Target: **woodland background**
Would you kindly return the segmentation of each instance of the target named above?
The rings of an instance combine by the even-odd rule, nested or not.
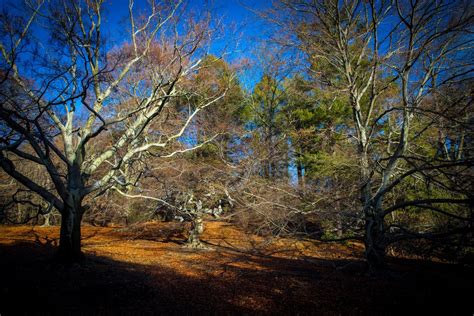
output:
[[[188,4],[181,1],[144,2],[121,5],[121,12],[108,1],[45,1],[3,2],[0,17],[0,186],[0,221],[4,224],[61,225],[60,251],[74,261],[80,249],[80,225],[131,227],[149,221],[190,222],[188,242],[195,248],[203,247],[199,240],[206,221],[227,221],[248,232],[262,236],[331,241],[360,240],[365,244],[365,257],[373,269],[384,266],[386,254],[397,256],[412,255],[458,262],[472,262],[474,126],[473,107],[473,7],[471,1],[275,1],[262,7],[241,3],[261,25],[262,40],[251,42],[238,28],[214,12],[210,3]],[[111,17],[119,12],[125,15],[117,22]]]

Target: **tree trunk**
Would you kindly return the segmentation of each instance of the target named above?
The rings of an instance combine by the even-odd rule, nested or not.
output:
[[[42,227],[49,227],[50,225],[50,218],[52,213],[50,212],[48,213],[43,215],[44,222],[43,223]]]
[[[365,256],[368,263],[371,272],[376,272],[381,270],[386,267],[385,255],[386,255],[386,245],[384,237],[384,228],[383,219],[379,219],[375,216],[370,215],[366,218],[365,233]]]
[[[301,162],[297,162],[297,173],[298,185],[302,186],[303,184],[303,168]]]
[[[364,238],[365,244],[365,255],[371,273],[376,273],[386,267],[385,258],[386,248],[384,236],[384,218],[379,216],[380,211],[381,200],[379,200],[374,204],[372,197],[371,180],[368,155],[365,149],[364,143],[362,143],[359,148],[360,154],[360,167],[361,185],[360,198],[364,208],[363,209],[365,220],[365,234]]]
[[[80,261],[83,257],[81,250],[81,223],[83,212],[81,206],[75,207],[69,207],[64,210],[61,215],[60,242],[59,244],[58,255],[59,260],[63,262],[68,264],[73,263]]]
[[[191,227],[189,233],[189,237],[187,243],[187,247],[192,248],[203,248],[203,246],[200,240],[200,237],[203,232],[204,228],[203,220],[202,220],[201,216],[197,216],[192,220]]]
[[[336,224],[337,228],[337,236],[338,238],[342,238],[343,236],[343,222],[342,215],[338,214],[337,217],[336,221],[338,222]],[[340,209],[338,205],[338,210]]]

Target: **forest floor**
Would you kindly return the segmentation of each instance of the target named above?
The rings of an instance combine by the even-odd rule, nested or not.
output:
[[[59,227],[0,226],[0,315],[33,313],[50,314],[269,314],[335,314],[339,315],[394,314],[421,312],[428,314],[473,315],[474,305],[471,295],[474,291],[473,269],[455,265],[427,261],[390,258],[389,271],[383,276],[370,276],[362,258],[363,246],[356,243],[339,244],[276,238],[270,240],[245,233],[230,224],[219,222],[208,222],[203,237],[207,249],[194,250],[183,247],[184,236],[166,223],[148,223],[131,229],[84,226],[82,244],[86,259],[81,264],[65,267],[55,262],[54,255],[58,241]]]

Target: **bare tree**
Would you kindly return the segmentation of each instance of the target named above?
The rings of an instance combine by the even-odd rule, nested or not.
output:
[[[352,138],[358,150],[361,210],[365,224],[364,238],[367,258],[371,268],[383,267],[386,247],[394,241],[415,236],[430,236],[404,229],[394,224],[387,229],[387,215],[410,207],[464,219],[466,224],[470,219],[442,209],[444,205],[453,204],[472,205],[473,198],[468,189],[446,184],[447,173],[456,177],[464,177],[466,166],[472,166],[472,157],[463,156],[455,161],[420,155],[412,151],[417,147],[416,143],[437,127],[437,123],[450,105],[440,105],[433,96],[444,88],[473,77],[472,39],[473,7],[467,2],[453,1],[295,1],[278,1],[272,11],[263,15],[274,22],[283,30],[290,30],[277,38],[279,42],[292,47],[297,47],[306,53],[309,75],[325,88],[346,96],[353,113]],[[434,179],[445,190],[442,198],[427,197],[411,200],[387,201],[387,197],[398,187],[414,177]],[[467,208],[462,208],[461,213],[466,216]],[[389,124],[389,130],[383,130]]]
[[[57,215],[52,206],[34,192],[23,186],[3,172],[2,173],[2,194],[0,198],[0,215],[2,222],[10,224],[25,224],[31,222],[35,224],[43,223],[43,226],[48,226],[56,220]],[[30,179],[34,179],[40,185],[45,188],[52,189],[52,184],[50,179],[46,173],[43,166],[24,160],[17,158],[18,167],[21,172]]]
[[[12,8],[1,16],[1,88],[1,104],[0,113],[1,135],[0,164],[4,171],[28,189],[38,194],[61,213],[61,224],[59,254],[64,261],[78,261],[81,256],[81,220],[87,208],[85,201],[92,195],[101,194],[115,184],[129,181],[130,169],[148,156],[170,157],[200,146],[183,147],[178,141],[198,113],[224,97],[226,90],[203,98],[192,98],[198,91],[192,91],[187,84],[191,75],[199,69],[206,46],[213,33],[208,14],[198,21],[186,17],[182,1],[152,2],[138,13],[133,0],[129,2],[127,23],[120,34],[129,36],[125,44],[113,45],[107,43],[104,33],[118,25],[106,26],[104,0],[79,1],[25,1],[24,6],[16,10]],[[19,170],[17,157],[31,161],[44,167],[54,186],[54,191],[42,186]],[[168,130],[157,130],[169,117],[173,112],[176,124]]]

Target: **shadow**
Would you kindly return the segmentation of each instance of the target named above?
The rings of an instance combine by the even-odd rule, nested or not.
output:
[[[37,242],[18,242],[8,245],[0,245],[0,255],[2,259],[0,265],[0,290],[1,294],[0,311],[2,315],[33,313],[74,314],[198,314],[225,311],[237,313],[251,313],[242,306],[233,306],[218,297],[215,286],[198,279],[184,276],[163,267],[132,264],[113,260],[109,258],[87,254],[85,261],[69,268],[55,262],[53,259],[56,248],[49,243]]]
[[[130,240],[144,240],[165,243],[172,243],[178,245],[184,245],[188,239],[189,223],[165,222],[160,222],[159,224],[155,223],[150,223],[127,227],[116,230],[117,232],[121,233],[124,238]]]
[[[59,244],[59,238],[51,238],[47,235],[43,237],[44,236],[41,236],[35,232],[33,232],[34,238],[35,238],[34,243],[41,246],[44,246],[45,249],[52,247],[57,247]]]
[[[0,315],[32,313],[63,314],[281,314],[394,314],[418,312],[429,313],[472,314],[472,306],[469,299],[474,287],[472,283],[472,270],[458,266],[396,259],[391,260],[391,277],[377,278],[367,276],[365,262],[358,260],[328,260],[304,257],[292,259],[249,253],[218,247],[211,251],[187,252],[180,258],[181,249],[170,250],[169,256],[178,256],[179,264],[185,269],[175,269],[158,264],[146,265],[119,261],[106,257],[89,254],[83,263],[67,268],[52,261],[57,247],[49,240],[39,239],[31,242],[18,241],[14,243],[0,245]]]

